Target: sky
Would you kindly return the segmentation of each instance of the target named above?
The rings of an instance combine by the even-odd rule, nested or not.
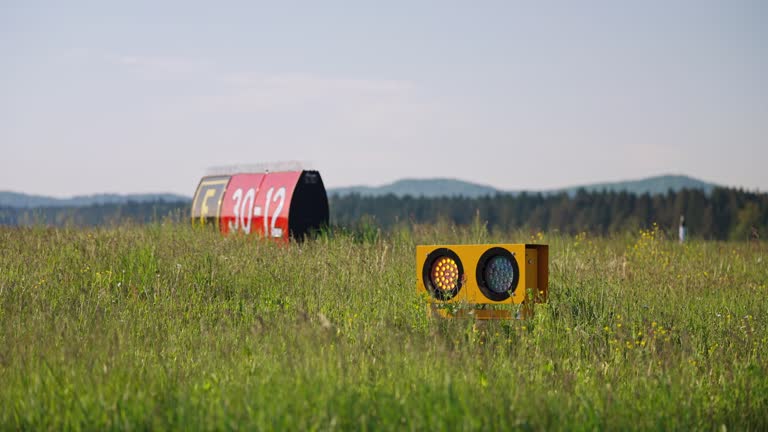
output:
[[[97,193],[176,193],[191,196],[200,178],[213,166],[295,161],[320,171],[327,187],[385,184],[402,178],[451,177],[510,190],[537,190],[678,173],[729,186],[768,192],[768,2],[764,1],[511,1],[263,2],[129,1],[0,1],[0,190],[64,197]]]

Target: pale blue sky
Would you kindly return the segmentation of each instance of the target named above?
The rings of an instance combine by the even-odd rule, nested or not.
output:
[[[507,189],[543,189],[593,182],[638,178],[665,173],[685,174],[726,185],[768,191],[768,1],[515,2],[417,1],[357,2],[106,2],[0,1],[0,189],[61,196],[106,192],[173,192],[190,195],[208,166],[292,160],[308,161],[321,172],[327,186],[386,183],[404,177],[454,177]]]

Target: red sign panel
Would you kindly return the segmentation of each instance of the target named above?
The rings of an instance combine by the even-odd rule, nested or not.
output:
[[[235,232],[252,233],[266,237],[288,239],[290,235],[288,222],[291,199],[302,171],[297,172],[286,172],[247,174],[237,174],[232,176],[222,201],[220,229],[223,233]]]
[[[254,217],[262,217],[262,207],[256,204],[256,197],[266,173],[260,173],[258,174],[240,174],[232,176],[228,187],[222,201],[220,229],[222,233],[237,232],[239,231],[248,234],[252,231],[254,225],[253,221]]]

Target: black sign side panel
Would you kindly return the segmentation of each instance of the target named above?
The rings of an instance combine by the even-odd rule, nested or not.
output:
[[[316,171],[303,171],[296,186],[291,200],[289,218],[289,228],[292,237],[297,240],[303,240],[308,234],[329,225],[329,207],[327,195],[320,173]]]

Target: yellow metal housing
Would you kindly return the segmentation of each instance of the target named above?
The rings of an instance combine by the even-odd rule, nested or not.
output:
[[[486,305],[499,304],[520,304],[546,301],[548,286],[548,246],[536,244],[484,244],[480,245],[442,245],[416,246],[416,263],[417,291],[428,298],[432,305],[447,304]],[[482,274],[489,257],[500,255],[514,259],[515,271],[517,273],[515,286],[507,295],[490,292]],[[431,281],[430,275],[435,275],[433,264],[436,260],[442,260],[442,256],[448,256],[454,260],[458,260],[457,264],[460,270],[458,288],[450,291],[444,291]],[[471,313],[481,319],[487,315],[486,319],[510,318],[510,311],[477,310]],[[448,287],[454,287],[449,282]]]

